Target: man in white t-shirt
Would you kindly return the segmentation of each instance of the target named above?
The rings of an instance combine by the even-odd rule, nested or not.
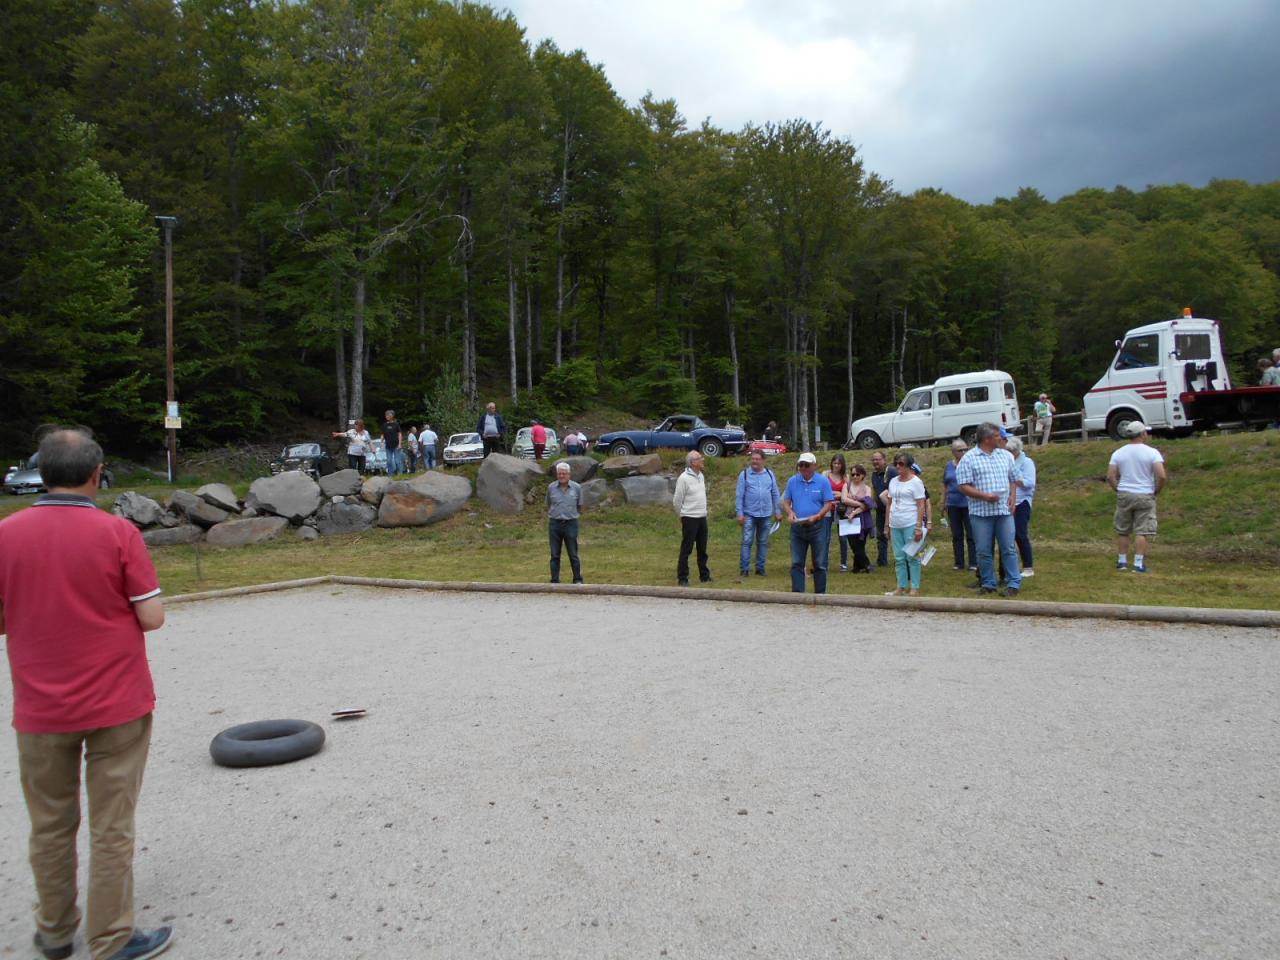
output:
[[[1128,552],[1130,536],[1134,537],[1134,573],[1147,573],[1145,558],[1148,539],[1155,536],[1157,531],[1156,498],[1166,483],[1167,474],[1163,457],[1159,451],[1147,445],[1149,429],[1142,421],[1133,421],[1128,426],[1129,443],[1117,449],[1111,456],[1107,473],[1108,482],[1117,492],[1117,503],[1114,520],[1117,537],[1118,558],[1116,568],[1120,571],[1128,570]]]

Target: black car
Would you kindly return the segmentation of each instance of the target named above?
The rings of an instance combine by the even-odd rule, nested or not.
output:
[[[337,467],[333,457],[321,443],[313,442],[302,442],[285,446],[280,455],[269,463],[272,475],[288,471],[301,471],[317,479],[335,472]]]

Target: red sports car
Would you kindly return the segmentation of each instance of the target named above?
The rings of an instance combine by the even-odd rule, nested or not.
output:
[[[782,443],[777,441],[755,440],[750,442],[748,449],[748,453],[760,451],[767,457],[775,456],[787,453],[789,449]]]

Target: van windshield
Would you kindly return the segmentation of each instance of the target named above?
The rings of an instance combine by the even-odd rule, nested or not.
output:
[[[931,391],[925,390],[923,391],[913,392],[906,397],[902,405],[901,412],[909,412],[930,409],[932,405],[932,396]]]
[[[1159,334],[1148,334],[1130,337],[1125,340],[1118,353],[1114,365],[1114,369],[1121,370],[1155,366],[1159,364]]]

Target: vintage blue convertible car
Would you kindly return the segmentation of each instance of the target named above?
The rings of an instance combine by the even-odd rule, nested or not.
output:
[[[698,417],[690,415],[676,415],[670,417],[651,430],[616,431],[601,435],[595,442],[595,449],[606,452],[612,456],[647,452],[662,448],[687,450],[698,449],[707,457],[716,457],[726,453],[741,453],[749,443],[744,431],[736,428],[714,428],[707,425]]]

